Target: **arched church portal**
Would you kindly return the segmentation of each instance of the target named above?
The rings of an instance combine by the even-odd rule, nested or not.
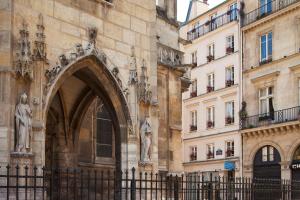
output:
[[[56,78],[54,83],[51,86],[46,100],[46,131],[45,154],[45,161],[46,167],[56,168],[73,167],[116,168],[117,170],[121,168],[121,160],[124,164],[125,157],[122,161],[122,154],[121,143],[127,144],[127,125],[129,113],[127,108],[126,101],[118,84],[106,66],[99,61],[97,57],[92,55],[85,57],[73,64],[64,68]]]

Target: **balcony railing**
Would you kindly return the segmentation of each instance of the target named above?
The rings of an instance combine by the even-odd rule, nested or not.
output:
[[[197,27],[193,29],[187,33],[187,39],[190,40],[194,40],[204,35],[221,27],[222,26],[234,21],[238,19],[238,10],[236,9],[232,10],[230,10],[226,13],[215,18],[209,21],[208,21],[204,24]]]
[[[248,129],[271,125],[274,124],[278,124],[286,122],[295,121],[300,119],[300,106],[296,107],[295,107],[276,111],[257,115],[244,118],[246,119],[241,119],[240,124],[240,128],[243,129]]]
[[[300,0],[274,0],[270,2],[261,6],[258,8],[246,14],[244,18],[243,19],[243,26],[249,25],[250,24],[269,15],[285,8],[292,4],[300,1]]]

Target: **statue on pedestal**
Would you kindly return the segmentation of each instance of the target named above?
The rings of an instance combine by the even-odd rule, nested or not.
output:
[[[16,131],[16,151],[21,153],[26,153],[30,151],[31,144],[32,128],[32,112],[29,105],[28,104],[28,98],[25,92],[20,97],[19,103],[17,104],[15,113]]]
[[[146,163],[151,161],[151,154],[152,136],[152,131],[151,126],[147,117],[141,128],[141,163]]]

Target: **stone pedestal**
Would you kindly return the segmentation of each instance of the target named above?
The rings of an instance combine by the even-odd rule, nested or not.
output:
[[[143,171],[148,172],[152,172],[153,170],[153,163],[151,162],[143,162],[139,161],[139,166],[142,172]]]
[[[20,168],[24,168],[25,166],[29,166],[27,167],[32,168],[33,162],[34,154],[30,153],[16,152],[12,152],[11,155],[11,167],[14,168],[18,165]]]

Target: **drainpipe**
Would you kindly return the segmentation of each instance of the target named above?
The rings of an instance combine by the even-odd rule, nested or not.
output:
[[[167,125],[167,142],[168,140],[167,145],[167,167],[169,173],[170,167],[170,160],[169,156],[170,152],[170,107],[169,103],[170,104],[169,100],[170,98],[169,99],[170,94],[169,85],[170,69],[170,66],[168,66],[167,71],[168,69],[167,76],[167,92],[168,90],[167,95],[167,118],[168,116]]]

